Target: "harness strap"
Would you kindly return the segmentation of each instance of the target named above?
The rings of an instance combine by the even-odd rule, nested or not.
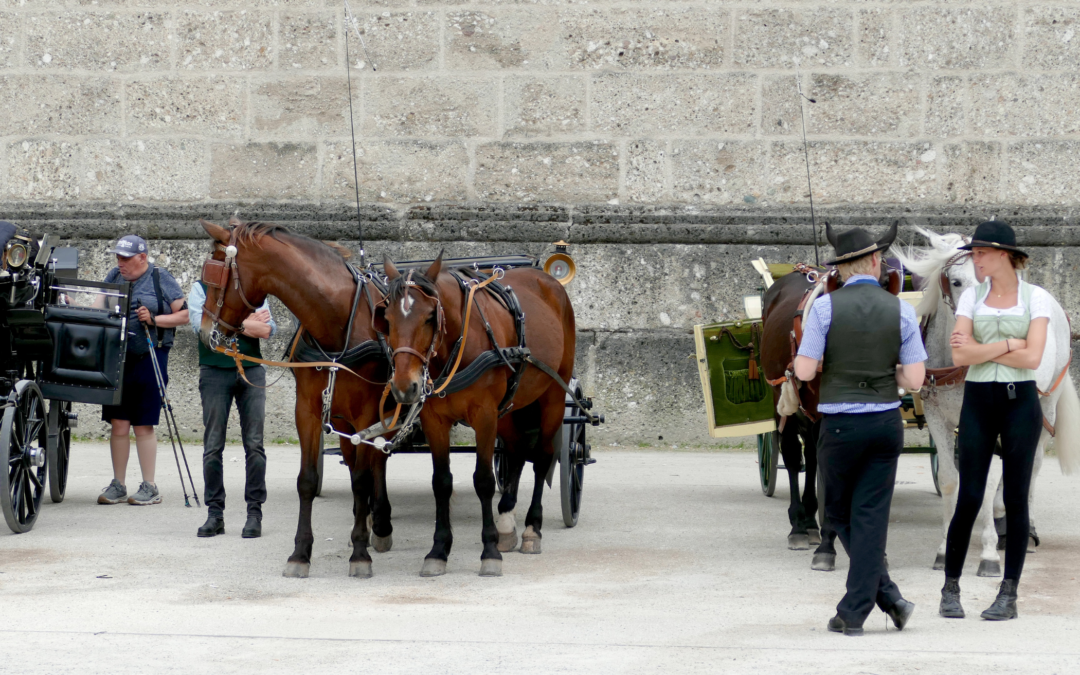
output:
[[[466,299],[466,308],[460,344],[464,345],[467,339],[468,331],[475,292],[480,289],[495,281],[498,275],[492,274],[488,279],[477,284],[470,285],[468,295]],[[460,348],[450,372],[441,386],[437,389],[433,390],[432,394],[438,394],[446,389],[450,383],[458,369],[464,352],[464,348]]]
[[[239,373],[246,383],[252,386],[256,386],[248,381],[244,372],[242,361],[285,368],[306,368],[310,367],[323,368],[338,368],[355,376],[360,377],[355,371],[339,363],[330,361],[310,362],[298,363],[267,360],[242,354],[237,350],[230,350],[219,344],[211,350],[234,359]]]
[[[1055,435],[1055,428],[1053,424],[1052,426],[1044,415],[1043,420],[1043,426],[1049,433],[1053,438]]]
[[[1058,376],[1049,390],[1045,392],[1037,388],[1038,393],[1043,396],[1050,396],[1060,385],[1063,381],[1069,370],[1069,365],[1067,364]],[[1070,348],[1069,363],[1071,363],[1072,357],[1072,351]],[[1053,431],[1051,426],[1051,435],[1053,435]]]
[[[590,424],[596,424],[596,418],[588,412],[584,404],[570,388],[567,384],[556,371],[546,364],[536,359],[531,354],[527,354],[523,357],[523,361],[539,369],[553,379],[565,392],[569,394],[579,409],[581,415],[585,417]]]

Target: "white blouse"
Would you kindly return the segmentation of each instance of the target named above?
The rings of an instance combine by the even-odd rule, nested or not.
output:
[[[976,297],[977,287],[970,287],[964,291],[957,305],[956,316],[962,316],[973,319],[976,314],[983,316],[1020,316],[1024,314],[1024,309],[1022,293],[1018,291],[1017,306],[1005,309],[990,307],[985,304],[985,299],[976,304]],[[1050,318],[1053,301],[1049,293],[1041,287],[1032,285],[1030,319],[1043,318]]]

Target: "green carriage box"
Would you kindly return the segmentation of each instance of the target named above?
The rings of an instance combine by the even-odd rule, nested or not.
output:
[[[697,362],[704,395],[708,428],[711,437],[718,438],[757,435],[775,430],[773,393],[760,366],[760,346],[762,322],[757,319],[694,326]]]

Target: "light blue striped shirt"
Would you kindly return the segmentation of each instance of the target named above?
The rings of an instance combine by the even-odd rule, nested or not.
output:
[[[824,356],[827,335],[831,325],[832,313],[831,297],[826,294],[817,298],[803,321],[803,337],[797,354],[820,361]],[[925,361],[927,357],[922,341],[917,316],[913,307],[908,303],[897,298],[900,304],[901,342],[899,357],[900,363],[905,365]],[[818,411],[824,414],[857,413],[868,413],[885,411],[897,408],[900,404],[899,397],[896,403],[822,403],[818,405]],[[857,280],[865,279],[877,284],[876,280],[870,275],[854,275],[845,282],[849,284]]]
[[[196,282],[192,286],[187,299],[189,314],[189,326],[197,336],[200,334],[203,310],[206,299],[206,292],[200,283]],[[274,337],[278,329],[277,325],[272,316],[269,321],[271,331],[270,337]],[[259,310],[266,309],[269,313],[270,307],[267,298],[259,309]]]

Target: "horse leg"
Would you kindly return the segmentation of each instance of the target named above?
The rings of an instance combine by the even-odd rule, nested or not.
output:
[[[555,459],[554,441],[562,424],[565,413],[565,398],[562,389],[552,386],[536,402],[540,410],[539,423],[540,439],[533,456],[534,476],[534,486],[531,502],[526,517],[521,549],[522,553],[537,554],[541,553],[543,509],[542,500],[545,480]]]
[[[381,553],[389,551],[393,546],[391,515],[391,507],[388,495],[386,480],[386,470],[388,455],[380,451],[368,449],[372,457],[371,463],[373,476],[373,485],[371,514],[371,545],[375,551]]]
[[[1036,450],[1033,467],[1031,483],[1029,489],[1029,522],[1030,526],[1028,544],[1028,552],[1031,553],[1035,552],[1040,542],[1035,526],[1034,507],[1034,497],[1036,480],[1042,466],[1045,453],[1045,449],[1050,437],[1048,432],[1044,430],[1040,437],[1040,440]]]
[[[493,465],[494,450],[497,434],[497,415],[492,414],[481,416],[473,422],[476,435],[476,463],[473,478],[474,488],[481,504],[482,516],[482,527],[481,538],[483,545],[481,560],[480,576],[502,576],[502,555],[498,548],[499,534],[496,527],[492,504],[496,486]]]
[[[422,417],[422,425],[428,440],[432,455],[433,470],[432,485],[436,503],[436,524],[432,548],[426,557],[420,573],[424,577],[439,576],[445,574],[449,554],[452,547],[453,539],[450,516],[450,500],[453,493],[453,477],[450,470],[449,435],[450,425],[440,422],[427,423]]]
[[[372,574],[372,560],[367,549],[369,536],[368,525],[370,502],[374,479],[371,464],[370,450],[357,448],[355,462],[351,469],[351,482],[354,499],[354,526],[351,533],[352,553],[349,562],[349,577],[370,578]]]
[[[800,498],[799,473],[802,462],[802,450],[798,432],[797,424],[787,424],[781,436],[781,452],[789,478],[790,494],[790,503],[788,511],[789,521],[792,526],[791,531],[788,536],[788,549],[793,550],[809,550],[809,538],[805,522],[805,515]]]
[[[283,575],[289,577],[306,578],[309,573],[311,556],[314,537],[311,523],[312,507],[318,480],[319,434],[320,421],[318,415],[298,409],[296,413],[297,428],[301,447],[301,465],[297,480],[297,488],[300,504],[298,524],[294,542],[294,550],[288,559]]]
[[[509,475],[498,504],[498,518],[496,522],[496,528],[499,534],[498,551],[507,552],[514,550],[517,546],[518,540],[516,529],[516,517],[515,510],[518,498],[519,484],[525,461],[524,451],[507,442],[502,461],[508,463]]]
[[[991,462],[987,482],[986,490],[977,521],[983,524],[981,539],[982,547],[980,555],[980,562],[977,572],[977,576],[993,577],[1002,576],[1000,558],[997,549],[998,538],[993,516],[995,499],[1002,482],[1002,464],[1000,458],[994,457]]]
[[[807,459],[807,475],[805,481],[806,487],[811,500],[806,507],[808,515],[812,518],[819,512],[818,500],[824,500],[824,495],[815,495],[818,482],[816,477],[818,460],[817,440],[821,422],[820,420],[811,426],[809,434],[804,437],[806,441],[805,452]],[[811,569],[818,571],[834,571],[836,556],[835,542],[837,534],[827,517],[822,516],[817,544],[812,560]]]
[[[936,570],[944,570],[948,530],[955,512],[958,494],[959,476],[954,453],[954,435],[947,421],[939,416],[932,414],[931,409],[927,407],[927,426],[937,448],[938,466],[938,482],[942,495],[943,521],[942,537],[932,568]]]
[[[817,488],[817,455],[815,438],[812,438],[812,430],[819,428],[818,424],[814,424],[810,428],[800,435],[803,441],[805,464],[805,471],[802,502],[803,510],[803,523],[807,531],[810,546],[819,546],[822,542],[822,537],[816,517],[818,509]]]

